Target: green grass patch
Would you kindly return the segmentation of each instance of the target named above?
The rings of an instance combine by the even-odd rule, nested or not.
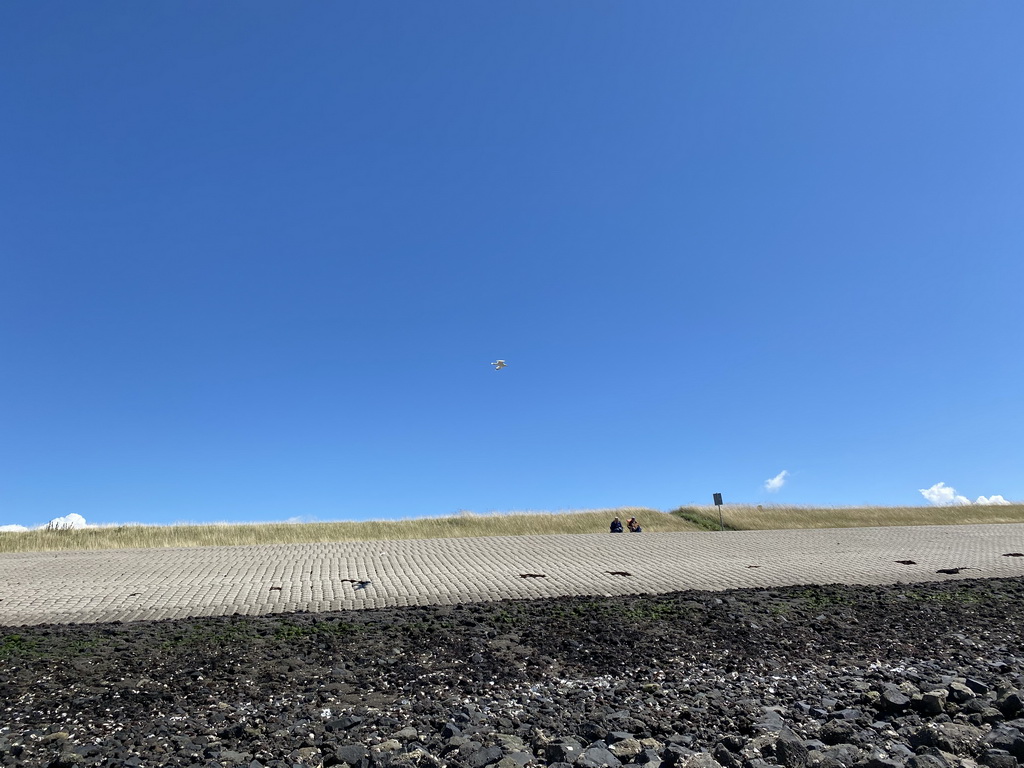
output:
[[[719,514],[715,513],[713,515],[706,510],[698,507],[681,507],[672,511],[671,514],[691,523],[701,530],[715,531],[722,530],[735,530],[732,524],[724,522],[724,515],[720,518]]]

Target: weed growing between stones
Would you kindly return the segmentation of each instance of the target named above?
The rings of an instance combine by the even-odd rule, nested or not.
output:
[[[19,634],[10,634],[0,637],[0,659],[7,659],[15,656],[29,658],[39,655],[36,651],[38,644],[36,640],[25,637]]]

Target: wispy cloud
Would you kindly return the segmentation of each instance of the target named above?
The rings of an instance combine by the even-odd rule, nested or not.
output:
[[[309,515],[297,516],[290,517],[282,521],[284,524],[308,524],[320,522],[320,521],[317,517]]]
[[[919,489],[920,493],[932,504],[937,506],[976,505],[1006,505],[1012,504],[1001,495],[979,496],[975,502],[964,496],[957,493],[954,487],[948,486],[942,481],[926,489]]]
[[[765,490],[772,492],[778,491],[784,484],[789,474],[787,470],[783,470],[774,477],[765,481],[764,486]]]

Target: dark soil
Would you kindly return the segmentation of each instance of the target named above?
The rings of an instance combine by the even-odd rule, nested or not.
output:
[[[176,621],[0,628],[0,766],[333,765],[500,768],[573,763],[582,768],[628,764],[689,768],[860,767],[969,768],[976,760],[995,768],[1013,768],[1024,761],[1024,579],[953,580],[882,587],[825,586],[605,598],[570,598],[335,613],[193,619]]]

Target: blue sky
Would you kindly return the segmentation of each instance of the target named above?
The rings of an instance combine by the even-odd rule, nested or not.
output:
[[[1024,340],[1021,305],[1024,192],[1023,6],[1016,2],[551,3],[528,2],[169,3],[16,3],[0,8],[0,332],[0,523],[31,526],[74,512],[91,523],[383,519],[476,512],[710,503],[714,491],[732,503],[926,505],[922,491],[943,482],[963,495],[1024,499]]]

